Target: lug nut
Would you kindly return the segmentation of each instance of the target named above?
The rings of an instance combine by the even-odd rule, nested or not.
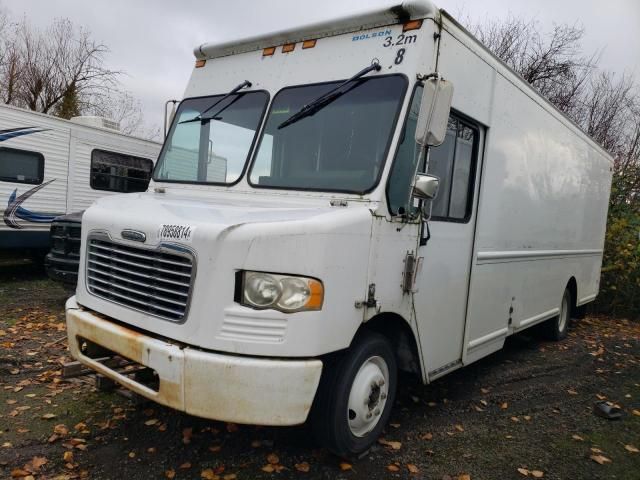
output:
[[[380,415],[380,409],[376,408],[374,411],[374,413],[376,416]]]
[[[372,413],[370,412],[369,411],[366,415],[366,418],[369,419],[372,417]]]
[[[386,393],[381,393],[380,398],[382,399],[380,400],[385,400],[387,397]]]

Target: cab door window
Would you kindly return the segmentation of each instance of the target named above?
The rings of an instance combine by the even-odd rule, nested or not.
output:
[[[445,141],[439,146],[429,148],[427,173],[437,176],[440,180],[439,192],[432,205],[432,220],[464,222],[470,218],[473,204],[472,200],[477,152],[478,136],[478,127],[452,112],[449,119]],[[420,147],[415,141],[415,132],[423,87],[418,84],[413,95],[387,186],[387,199],[391,213],[395,215],[404,215],[410,207],[409,195],[416,166],[420,158]],[[418,171],[424,171],[423,165]]]

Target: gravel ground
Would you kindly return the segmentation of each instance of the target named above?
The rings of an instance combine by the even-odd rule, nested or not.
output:
[[[568,339],[559,343],[544,342],[532,335],[516,335],[499,352],[424,387],[412,377],[402,377],[390,424],[379,445],[361,459],[341,459],[315,446],[307,428],[263,428],[220,423],[196,418],[150,403],[135,402],[115,393],[97,392],[90,377],[67,381],[61,378],[61,364],[68,360],[63,310],[68,293],[45,277],[41,269],[26,262],[0,262],[0,478],[52,478],[131,479],[164,478],[189,479],[352,479],[413,478],[438,479],[516,479],[541,477],[548,479],[640,479],[640,324],[618,319],[590,316],[575,323]],[[609,421],[591,413],[598,399],[617,403],[625,413],[623,420]]]

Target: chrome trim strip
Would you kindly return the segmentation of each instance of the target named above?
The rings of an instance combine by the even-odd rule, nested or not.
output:
[[[584,249],[580,250],[526,250],[504,251],[486,251],[477,253],[477,264],[490,263],[500,263],[511,262],[528,261],[540,259],[544,259],[579,256],[599,256],[603,254],[603,249]]]

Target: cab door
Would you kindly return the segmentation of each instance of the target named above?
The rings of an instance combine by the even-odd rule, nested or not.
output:
[[[471,266],[473,254],[476,211],[475,207],[479,180],[479,155],[481,143],[481,131],[479,127],[459,114],[451,113],[445,142],[437,147],[430,147],[427,172],[438,177],[440,181],[439,191],[431,206],[431,216],[418,248],[418,258],[422,257],[422,268],[416,283],[417,291],[414,295],[415,312],[424,362],[430,381],[462,365],[462,359]]]

